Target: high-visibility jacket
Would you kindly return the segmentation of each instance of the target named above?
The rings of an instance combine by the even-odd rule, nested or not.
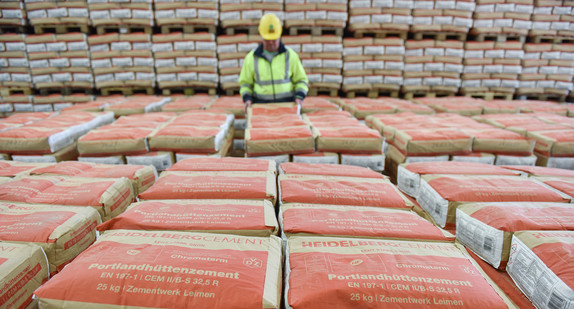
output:
[[[281,41],[277,54],[273,57],[270,63],[263,54],[263,44],[261,44],[254,50],[248,53],[244,60],[242,69],[239,77],[240,93],[244,101],[250,100],[254,103],[295,102],[295,98],[304,99],[308,91],[308,79],[299,57],[297,53],[290,48],[286,47]]]

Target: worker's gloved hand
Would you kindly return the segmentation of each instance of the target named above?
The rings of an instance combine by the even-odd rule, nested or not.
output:
[[[302,107],[302,104],[303,100],[302,99],[296,98],[295,101],[299,106],[300,107]]]
[[[250,106],[251,108],[252,102],[251,100],[247,100],[244,105],[244,112],[246,117],[247,115],[247,111]]]

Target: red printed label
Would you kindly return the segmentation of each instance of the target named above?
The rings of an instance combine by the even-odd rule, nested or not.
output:
[[[548,180],[550,181],[545,181],[544,183],[556,189],[569,195],[570,196],[574,197],[574,181],[562,181],[558,180],[554,181],[555,180]]]
[[[52,181],[44,179],[24,178],[25,179],[11,181],[6,183],[0,184],[0,200],[16,202],[26,202],[44,190],[54,185]]]
[[[516,173],[501,167],[488,164],[475,163],[471,162],[465,162],[448,161],[444,162],[433,162],[431,165],[426,162],[420,163],[413,163],[406,165],[407,170],[419,174],[446,174],[469,175],[507,175],[509,176],[516,175]]]
[[[574,230],[574,208],[565,204],[566,207],[525,207],[508,205],[493,206],[491,207],[487,206],[473,213],[472,217],[488,224],[488,225],[500,230],[510,232],[525,230]]]
[[[254,159],[234,158],[228,157],[230,158],[192,158],[179,161],[168,169],[168,171],[265,171],[269,170],[269,161],[266,160]]]
[[[430,181],[429,184],[445,199],[450,201],[471,202],[494,202],[517,201],[563,202],[568,202],[568,200],[562,197],[557,193],[533,181],[519,177],[493,178],[467,178],[441,177]]]
[[[384,178],[382,174],[373,171],[369,169],[357,166],[345,165],[319,164],[293,163],[282,163],[281,168],[285,174],[298,174],[315,175],[338,176],[350,177],[373,178]]]
[[[206,205],[184,204],[166,203],[149,201],[141,204],[119,216],[108,221],[98,227],[98,230],[121,229],[146,230],[259,230],[268,229],[265,225],[264,208],[260,206],[259,207],[247,205],[228,204],[222,205]]]
[[[109,181],[97,182],[84,183],[76,186],[63,184],[55,185],[39,193],[34,197],[27,199],[27,202],[32,203],[39,203],[61,205],[70,205],[93,206],[101,206],[100,200],[102,195],[114,182]]]
[[[42,211],[28,214],[16,215],[0,214],[0,239],[8,241],[41,242],[50,242],[50,236],[55,229],[74,215],[74,212],[56,211]]]
[[[266,177],[239,177],[217,176],[203,175],[193,176],[173,175],[161,176],[152,187],[139,195],[140,199],[264,199],[268,198],[266,191]]]
[[[194,249],[169,245],[129,245],[108,241],[97,243],[87,250],[64,269],[54,278],[37,290],[35,294],[40,298],[44,298],[112,305],[172,308],[261,308],[266,270],[267,252],[255,251],[215,250]]]
[[[436,227],[429,222],[409,212],[383,212],[371,211],[322,209],[305,208],[301,209],[289,209],[283,212],[283,228],[286,233],[308,233],[324,235],[342,235],[372,237],[399,238],[406,239],[447,240],[443,233],[439,231]]]
[[[384,307],[409,308],[423,307],[428,308],[509,308],[470,262],[463,258],[449,258],[434,256],[425,256],[378,254],[339,254],[312,252],[290,254],[289,261],[291,270],[287,295],[290,306],[294,308],[380,308]]]
[[[373,206],[393,208],[410,208],[391,183],[375,183],[344,181],[333,181],[317,179],[307,180],[284,179],[280,181],[281,191],[281,200],[285,202],[319,204],[345,205],[368,206]]]

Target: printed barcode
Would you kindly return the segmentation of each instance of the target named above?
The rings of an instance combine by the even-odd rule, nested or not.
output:
[[[551,296],[548,304],[548,308],[553,309],[560,309],[564,308],[565,303],[565,299],[555,291],[551,294]]]
[[[490,252],[493,250],[493,245],[494,239],[491,237],[487,237],[484,239],[483,248],[485,251]]]
[[[435,204],[434,211],[438,216],[441,216],[442,210],[439,204]]]

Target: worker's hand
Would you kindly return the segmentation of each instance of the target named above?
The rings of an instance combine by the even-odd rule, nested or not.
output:
[[[244,110],[245,116],[247,116],[247,112],[249,107],[251,107],[252,103],[252,101],[251,100],[247,100],[244,105]]]
[[[302,104],[303,100],[299,98],[296,98],[295,101],[299,106],[300,107],[302,107]]]

